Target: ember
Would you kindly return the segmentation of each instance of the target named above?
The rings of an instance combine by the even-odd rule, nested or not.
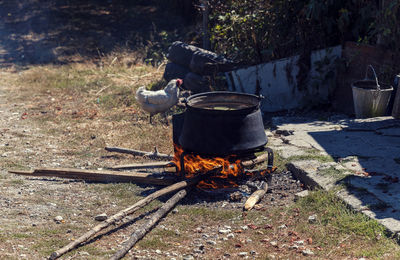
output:
[[[206,173],[220,166],[222,169],[218,174],[211,176],[206,180],[200,182],[197,186],[198,188],[209,189],[216,189],[221,188],[236,187],[237,185],[235,178],[242,176],[252,176],[253,173],[245,170],[240,159],[239,159],[237,155],[230,155],[223,158],[221,157],[203,157],[197,154],[190,153],[186,155],[184,151],[179,145],[174,144],[174,156],[173,161],[176,165],[178,174],[187,178],[191,178],[197,175]],[[266,174],[267,170],[257,173],[262,176]],[[182,170],[182,163],[184,168]]]

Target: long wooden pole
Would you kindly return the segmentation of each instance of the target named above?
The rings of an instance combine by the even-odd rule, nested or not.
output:
[[[148,196],[137,202],[131,206],[117,213],[91,229],[80,237],[70,243],[62,248],[52,253],[49,259],[56,259],[64,254],[68,252],[89,239],[97,233],[109,226],[122,219],[128,215],[133,213],[142,207],[148,204],[155,199],[170,193],[196,184],[201,180],[207,176],[216,172],[220,170],[220,168],[211,171],[205,174],[199,175],[191,179],[185,180],[164,188],[153,193]]]
[[[130,238],[123,244],[122,248],[115,253],[111,258],[111,260],[115,260],[120,259],[125,256],[128,251],[141,239],[157,224],[159,220],[163,217],[182,199],[187,195],[187,190],[185,189],[178,192],[165,203],[162,207],[158,209],[158,211],[154,213],[148,222],[143,225],[133,233],[132,233]]]
[[[161,176],[158,174],[143,173],[133,172],[123,172],[91,170],[76,169],[64,168],[39,168],[32,171],[28,171],[10,170],[9,173],[28,176],[37,177],[41,176],[44,177],[54,177],[87,180],[91,181],[112,182],[127,182],[148,184],[159,185],[170,185],[176,182],[176,178],[172,176]]]
[[[82,243],[90,239],[94,235],[102,230],[107,227],[122,219],[128,215],[134,213],[134,212],[148,204],[155,199],[159,197],[181,189],[193,184],[194,184],[194,180],[188,180],[186,181],[182,181],[162,189],[155,192],[146,197],[127,208],[121,211],[110,217],[103,222],[94,227],[90,230],[77,239],[60,249],[52,253],[49,259],[55,259],[59,257],[68,252]]]

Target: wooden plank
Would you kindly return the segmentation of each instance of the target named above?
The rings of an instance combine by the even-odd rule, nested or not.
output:
[[[92,170],[75,169],[65,168],[41,168],[31,171],[22,171],[12,170],[8,172],[10,173],[34,177],[38,176],[45,177],[55,177],[73,179],[77,179],[94,181],[107,182],[128,182],[145,184],[162,185],[170,185],[176,182],[176,177],[172,175],[160,176],[160,174],[143,173],[133,172],[123,172]]]

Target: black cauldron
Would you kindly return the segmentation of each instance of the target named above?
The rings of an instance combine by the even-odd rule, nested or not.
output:
[[[173,134],[174,142],[182,147],[186,152],[190,152],[207,155],[216,155],[221,156],[235,154],[242,154],[250,152],[263,147],[267,142],[267,137],[265,133],[261,112],[259,107],[261,98],[255,95],[232,92],[219,91],[215,92],[208,92],[190,96],[186,101],[186,111],[182,114],[173,115]]]

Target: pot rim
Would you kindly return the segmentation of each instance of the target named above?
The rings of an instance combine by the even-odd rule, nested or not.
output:
[[[199,111],[203,111],[209,113],[241,113],[245,112],[248,113],[251,111],[259,109],[260,105],[260,101],[261,101],[263,97],[252,94],[236,92],[226,91],[215,91],[211,92],[206,92],[193,95],[187,98],[185,102],[188,109],[193,109]],[[243,104],[248,105],[246,107],[234,109],[235,110],[225,110],[209,109],[197,106],[193,103],[198,99],[202,97],[215,97],[220,96],[223,102],[223,97],[233,97],[244,98],[248,100],[248,102],[245,100],[242,101]],[[198,101],[201,103],[201,100]],[[240,99],[239,101],[238,103],[240,103]]]

